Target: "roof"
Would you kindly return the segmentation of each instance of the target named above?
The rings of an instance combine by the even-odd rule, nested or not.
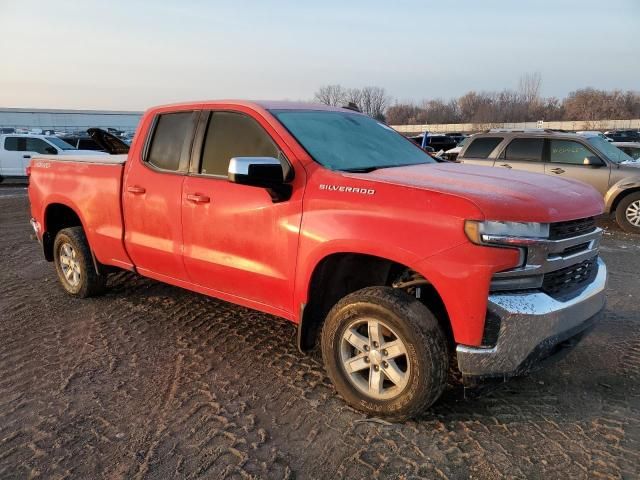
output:
[[[547,129],[492,129],[488,131],[475,134],[474,136],[496,136],[500,137],[511,136],[543,136],[547,137],[549,136],[569,138],[585,138],[588,136],[578,135],[571,132],[559,131]]]
[[[621,146],[634,147],[640,148],[640,142],[612,142],[613,145],[617,147]]]
[[[161,108],[183,106],[196,105],[201,106],[224,105],[243,106],[255,109],[272,110],[305,110],[334,111],[360,113],[349,109],[341,107],[336,107],[318,103],[297,101],[288,101],[252,100],[225,99],[219,100],[210,100],[182,102],[165,105],[155,106],[150,109],[153,110]]]

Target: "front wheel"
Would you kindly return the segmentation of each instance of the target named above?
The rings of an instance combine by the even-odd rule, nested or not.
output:
[[[448,369],[448,356],[446,339],[434,315],[420,302],[401,291],[386,287],[369,287],[348,295],[335,305],[329,313],[322,330],[322,350],[325,367],[329,376],[340,395],[353,407],[371,414],[399,421],[412,417],[430,406],[439,398],[446,384]]]
[[[620,227],[627,232],[632,233],[640,233],[640,192],[636,192],[628,195],[621,200],[616,209],[615,216],[616,214],[616,220]]]
[[[66,292],[75,297],[84,298],[94,296],[103,292],[105,287],[105,277],[96,271],[88,242],[82,227],[72,227],[63,229],[57,233],[54,243],[54,261],[59,280]]]

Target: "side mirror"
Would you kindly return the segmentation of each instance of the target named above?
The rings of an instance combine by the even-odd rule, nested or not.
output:
[[[598,157],[594,155],[592,155],[584,158],[583,163],[583,165],[585,165],[593,167],[600,167],[604,165],[603,161]]]
[[[292,190],[291,186],[286,184],[293,178],[293,171],[287,162],[271,157],[235,157],[230,160],[228,171],[228,180],[233,183],[264,188],[268,190],[274,202],[286,200],[290,198]]]
[[[53,155],[57,155],[58,153],[57,149],[56,149],[53,147],[49,146],[45,148],[46,153],[49,154]]]

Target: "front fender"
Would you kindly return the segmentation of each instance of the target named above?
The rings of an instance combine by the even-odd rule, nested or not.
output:
[[[613,211],[618,199],[620,198],[620,195],[632,189],[640,189],[640,176],[634,176],[621,179],[609,188],[604,198],[605,204],[605,212],[610,213]]]

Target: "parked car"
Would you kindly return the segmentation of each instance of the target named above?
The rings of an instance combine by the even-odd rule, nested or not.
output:
[[[435,162],[430,156],[387,126],[366,115],[346,109],[305,103],[224,101],[182,104],[153,108],[144,114],[128,156],[90,157],[46,157],[32,159],[29,192],[33,227],[46,259],[54,262],[62,288],[74,297],[87,297],[102,292],[108,270],[115,267],[288,319],[298,324],[297,346],[306,352],[319,343],[327,372],[338,393],[356,409],[397,420],[416,415],[436,401],[446,385],[451,350],[465,381],[522,374],[538,360],[574,343],[596,321],[605,301],[606,268],[597,251],[602,233],[592,218],[604,211],[601,196],[591,187],[579,182],[527,173]]]
[[[467,136],[459,132],[448,132],[444,134],[451,138],[459,145],[461,141],[463,141],[466,137]]]
[[[633,142],[640,141],[640,133],[636,130],[615,130],[611,131],[604,132],[604,135],[611,139],[612,141],[617,142]]]
[[[613,142],[613,140],[605,135],[601,132],[597,131],[576,131],[576,134],[587,137],[593,136],[597,136],[608,142]]]
[[[457,161],[457,158],[462,149],[471,137],[464,137],[457,146],[448,150],[444,152],[443,157],[450,161],[454,162]]]
[[[613,145],[620,149],[634,160],[633,164],[640,161],[640,142],[614,142]]]
[[[640,170],[631,157],[610,143],[595,135],[586,136],[547,130],[494,130],[488,133],[478,134],[461,151],[457,159],[465,164],[482,165],[541,173],[551,176],[575,179],[590,184],[604,196],[606,213],[615,213],[617,223],[626,231],[640,234]]]
[[[431,147],[436,154],[441,151],[443,152],[455,147],[457,143],[454,139],[446,135],[432,134],[426,132],[419,135],[407,137],[424,149],[427,147]]]
[[[97,143],[90,136],[86,135],[67,135],[59,137],[64,141],[72,146],[77,149],[90,150],[100,151],[104,151],[102,147]]]
[[[88,150],[79,150],[55,136],[40,135],[34,134],[6,134],[0,136],[0,181],[7,179],[26,179],[27,176],[26,169],[32,157],[38,154],[55,155],[105,155],[100,152],[95,152]]]
[[[115,155],[128,153],[129,149],[129,145],[121,138],[115,135],[109,131],[98,128],[91,128],[83,135],[65,136],[61,138],[68,143],[77,148],[100,151]]]

